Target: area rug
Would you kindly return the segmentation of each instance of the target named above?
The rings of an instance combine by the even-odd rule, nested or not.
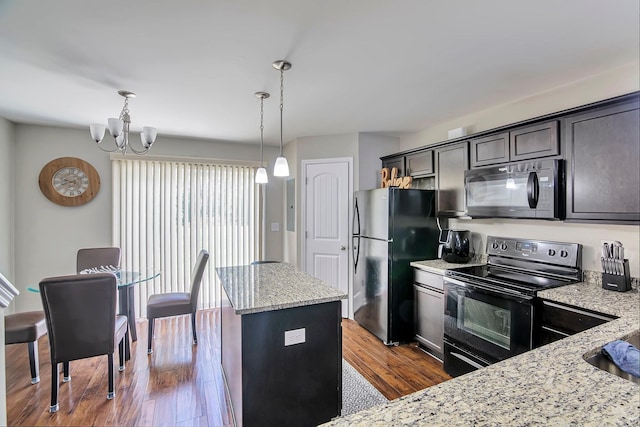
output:
[[[375,387],[371,384],[354,368],[344,359],[342,361],[342,409],[341,416],[348,415],[388,401]]]

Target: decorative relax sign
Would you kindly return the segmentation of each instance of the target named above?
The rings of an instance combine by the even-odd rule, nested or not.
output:
[[[397,187],[403,189],[407,189],[412,187],[412,176],[399,177],[397,176],[398,170],[395,166],[389,172],[389,168],[383,168],[381,171],[381,188],[393,187]]]

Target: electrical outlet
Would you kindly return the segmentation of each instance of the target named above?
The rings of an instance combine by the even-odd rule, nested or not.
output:
[[[306,332],[304,327],[299,329],[285,331],[285,346],[295,345],[296,344],[300,344],[306,342]]]
[[[280,226],[279,222],[273,222],[275,223],[271,223],[271,231],[274,232],[278,232],[280,230]]]

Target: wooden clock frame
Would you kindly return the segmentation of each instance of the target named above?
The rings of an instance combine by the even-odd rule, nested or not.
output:
[[[46,164],[42,169],[39,176],[39,185],[42,193],[51,201],[62,206],[81,206],[91,201],[97,194],[100,188],[100,178],[98,173],[94,167],[89,163],[81,159],[72,157],[61,157],[53,160]],[[68,166],[82,170],[89,179],[89,184],[86,190],[82,194],[74,196],[65,196],[56,191],[53,185],[53,178],[57,171]]]

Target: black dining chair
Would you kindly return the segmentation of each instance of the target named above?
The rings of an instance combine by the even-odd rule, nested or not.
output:
[[[103,267],[119,267],[120,265],[121,251],[119,247],[101,247],[99,248],[87,248],[79,249],[77,253],[77,273],[89,269]]]
[[[190,314],[193,338],[193,343],[197,345],[196,322],[196,317],[197,303],[203,275],[210,254],[204,248],[199,254],[191,274],[191,288],[190,292],[178,292],[158,294],[154,294],[149,297],[147,303],[148,333],[148,354],[153,353],[152,346],[154,326],[155,319],[159,318],[166,317]]]
[[[46,278],[39,283],[40,293],[45,314],[49,340],[52,381],[51,386],[51,401],[50,412],[58,411],[59,364],[63,363],[64,375],[63,383],[70,381],[70,361],[102,355],[108,355],[108,390],[107,399],[115,398],[114,381],[114,354],[116,343],[119,348],[120,371],[124,371],[124,341],[127,337],[127,316],[116,315],[116,306],[117,284],[115,276],[110,273],[97,273],[95,274],[75,275]]]

